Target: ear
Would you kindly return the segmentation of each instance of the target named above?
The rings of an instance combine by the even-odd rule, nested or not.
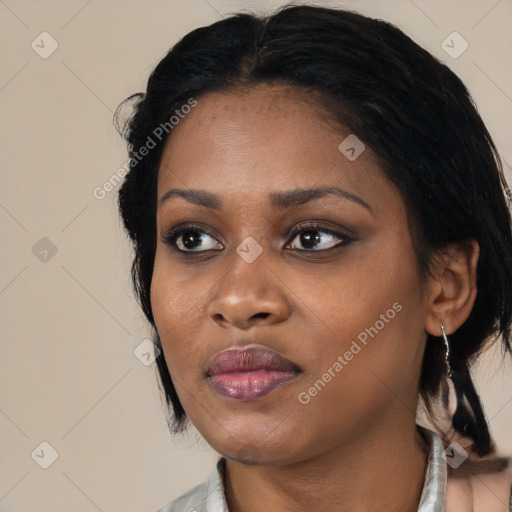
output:
[[[442,336],[441,322],[443,322],[447,335],[455,332],[469,316],[475,301],[477,290],[476,286],[477,264],[480,251],[479,245],[476,239],[452,244],[437,257],[432,272],[431,284],[429,297],[428,312],[425,324],[425,330],[435,336]]]

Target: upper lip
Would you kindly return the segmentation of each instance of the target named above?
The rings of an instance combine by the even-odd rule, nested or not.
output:
[[[291,361],[281,356],[277,353],[266,348],[258,347],[235,347],[221,352],[214,356],[210,361],[207,371],[208,376],[232,372],[255,371],[259,370],[276,371],[287,371],[300,372],[300,367]]]

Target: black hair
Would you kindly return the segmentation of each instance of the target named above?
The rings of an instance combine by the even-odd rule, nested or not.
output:
[[[154,331],[156,350],[162,348],[151,310],[150,291],[156,245],[157,177],[162,151],[170,129],[143,158],[138,154],[157,126],[165,126],[172,114],[193,98],[200,101],[201,95],[268,84],[288,86],[310,93],[335,120],[364,142],[377,157],[383,171],[400,192],[407,206],[409,222],[421,277],[427,276],[434,256],[452,243],[476,239],[481,247],[477,268],[477,294],[473,309],[464,324],[450,336],[450,364],[454,372],[459,405],[453,419],[453,428],[473,440],[471,450],[480,457],[496,452],[479,398],[470,376],[470,366],[491,343],[500,338],[505,353],[511,354],[512,257],[511,220],[505,193],[507,188],[498,152],[466,87],[450,69],[389,22],[364,16],[352,11],[322,7],[287,5],[268,16],[238,13],[205,27],[197,28],[183,37],[158,64],[149,78],[146,92],[134,95],[124,101],[131,105],[133,112],[120,129],[127,141],[132,164],[119,193],[119,207],[125,228],[135,247],[132,276],[137,298]],[[433,398],[438,398],[446,372],[443,338],[428,334],[419,385],[421,398],[433,420]],[[173,407],[172,429],[179,432],[186,426],[187,417],[175,391],[165,358],[157,357],[157,367],[167,404]]]

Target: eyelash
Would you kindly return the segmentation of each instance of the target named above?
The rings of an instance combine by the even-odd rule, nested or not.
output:
[[[340,239],[341,242],[327,249],[318,250],[310,249],[291,249],[300,252],[325,252],[333,249],[337,249],[342,247],[348,245],[356,239],[348,236],[344,233],[335,230],[326,226],[315,224],[307,224],[295,227],[289,235],[287,245],[293,241],[297,235],[303,232],[313,231],[317,231],[322,233],[326,233]],[[184,251],[176,246],[176,239],[185,233],[190,232],[194,232],[205,233],[209,236],[216,239],[202,227],[196,224],[190,223],[186,223],[170,229],[163,234],[161,242],[169,246],[174,250],[182,254],[191,255],[203,254],[211,251],[215,251],[218,249],[210,249],[199,251],[189,250],[191,251]]]

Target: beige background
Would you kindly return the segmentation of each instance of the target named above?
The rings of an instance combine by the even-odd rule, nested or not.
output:
[[[115,205],[117,188],[98,201],[92,191],[101,186],[126,162],[125,146],[112,126],[112,112],[123,98],[144,88],[150,71],[172,44],[187,32],[242,8],[260,11],[285,3],[277,1],[247,2],[222,0],[124,1],[77,0],[47,1],[0,0],[1,63],[0,86],[1,173],[0,212],[3,246],[0,273],[0,296],[2,339],[0,366],[0,510],[12,512],[90,512],[99,511],[150,512],[209,475],[216,455],[204,445],[195,443],[193,434],[172,441],[167,431],[153,363],[146,367],[132,353],[149,332],[133,296],[129,275],[131,250],[121,228]],[[330,2],[394,22],[450,66],[466,83],[505,160],[512,166],[511,122],[512,116],[512,0],[450,1],[403,0]],[[477,381],[494,436],[504,452],[512,453],[512,365],[499,366],[499,353],[491,352],[478,370]],[[455,30],[470,44],[461,56],[454,60],[441,48],[441,42]],[[45,30],[58,42],[58,49],[44,60],[30,45]],[[48,442],[59,456],[47,470],[37,464],[51,459],[51,449],[41,443]],[[45,52],[50,48],[50,39],[45,39]]]

